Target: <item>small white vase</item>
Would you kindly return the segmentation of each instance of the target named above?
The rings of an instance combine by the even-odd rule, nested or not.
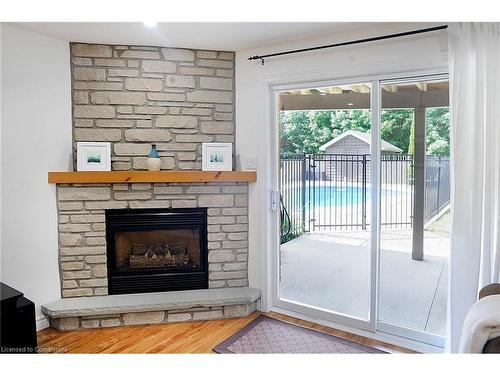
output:
[[[147,161],[147,165],[148,171],[160,171],[161,167],[161,159],[159,158],[148,158]]]

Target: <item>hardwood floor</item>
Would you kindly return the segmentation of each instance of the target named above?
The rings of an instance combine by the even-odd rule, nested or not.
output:
[[[260,312],[256,312],[247,317],[233,319],[164,324],[92,329],[77,331],[63,332],[50,328],[38,332],[38,344],[43,352],[74,353],[213,353],[212,349],[218,344],[234,334],[258,316]],[[334,329],[276,313],[269,313],[268,316],[331,334],[366,345],[393,353],[414,353],[411,351],[395,346]]]

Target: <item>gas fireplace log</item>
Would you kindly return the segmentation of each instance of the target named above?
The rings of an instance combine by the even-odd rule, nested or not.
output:
[[[184,266],[189,265],[189,256],[185,255],[165,256],[157,256],[153,257],[137,256],[132,255],[130,258],[130,268],[138,268],[161,267]]]

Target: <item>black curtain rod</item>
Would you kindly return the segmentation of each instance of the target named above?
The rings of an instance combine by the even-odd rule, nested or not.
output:
[[[292,54],[311,51],[329,48],[358,44],[401,37],[447,29],[449,27],[446,25],[441,25],[439,26],[421,29],[398,33],[379,36],[369,38],[361,39],[350,41],[327,45],[313,47],[293,50],[263,55],[255,55],[248,58],[249,61],[256,60],[261,60],[263,66],[264,64],[264,59],[270,57]]]

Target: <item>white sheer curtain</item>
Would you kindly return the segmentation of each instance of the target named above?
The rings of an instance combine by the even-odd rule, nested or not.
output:
[[[464,23],[449,25],[449,49],[452,137],[452,188],[453,226],[451,238],[450,280],[450,297],[448,309],[448,324],[447,351],[457,352],[464,318],[469,308],[476,300],[480,288],[492,282],[499,282],[500,264],[500,126],[500,24],[488,23]]]

